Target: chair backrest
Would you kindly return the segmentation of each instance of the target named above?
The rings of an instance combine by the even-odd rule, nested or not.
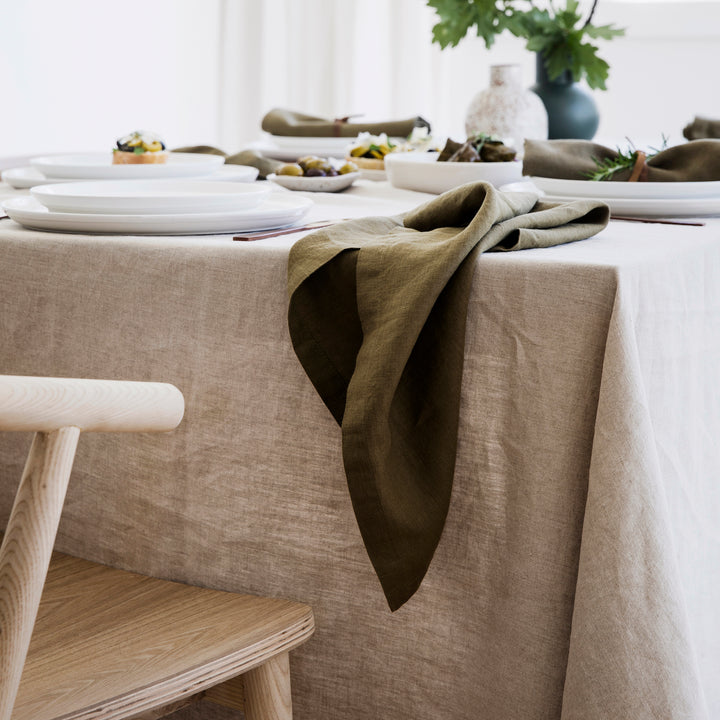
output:
[[[15,700],[49,564],[80,432],[152,432],[173,430],[180,422],[184,412],[184,399],[179,390],[172,385],[159,383],[11,376],[0,376],[0,431],[23,431],[36,433],[23,472],[0,550],[0,720],[9,720]]]

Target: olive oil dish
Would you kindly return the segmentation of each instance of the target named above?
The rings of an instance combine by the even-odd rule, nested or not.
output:
[[[159,164],[166,163],[168,155],[165,144],[156,134],[143,131],[135,131],[117,140],[117,147],[113,149],[112,164]]]

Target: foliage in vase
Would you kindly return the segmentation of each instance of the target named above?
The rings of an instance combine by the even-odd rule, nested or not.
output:
[[[587,40],[603,39],[608,40],[624,34],[624,30],[610,25],[593,25],[591,21],[596,9],[598,0],[594,1],[588,17],[584,20],[577,0],[566,0],[564,8],[558,7],[554,1],[538,2],[531,0],[427,0],[427,4],[435,10],[439,21],[433,26],[433,40],[443,48],[457,45],[473,26],[489,50],[497,36],[505,31],[527,41],[526,46],[528,50],[539,53],[543,59],[548,76],[552,81],[568,70],[575,82],[585,78],[591,88],[605,90],[609,69],[609,64],[598,55],[599,48]]]

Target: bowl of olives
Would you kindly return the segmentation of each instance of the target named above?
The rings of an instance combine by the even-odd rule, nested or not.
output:
[[[349,188],[360,175],[357,165],[352,162],[342,162],[329,158],[324,158],[311,155],[299,158],[295,163],[288,163],[281,166],[274,174],[268,175],[268,179],[288,189],[293,190],[317,192],[336,192]]]

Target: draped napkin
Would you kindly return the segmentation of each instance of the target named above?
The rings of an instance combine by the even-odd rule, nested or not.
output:
[[[683,136],[689,140],[693,140],[707,138],[720,138],[720,119],[712,119],[696,116],[693,121],[686,126],[683,130]]]
[[[393,137],[407,137],[412,131],[414,127],[430,127],[428,122],[419,117],[415,117],[404,120],[393,120],[381,122],[352,122],[347,118],[329,119],[310,115],[281,108],[274,108],[263,117],[261,124],[263,130],[273,135],[290,136],[321,137],[347,137],[354,138],[361,132],[368,132],[375,135],[383,133]]]
[[[592,142],[580,140],[526,140],[523,164],[523,175],[563,179],[588,180],[588,175],[597,169],[593,157],[599,160],[614,159],[618,155],[617,151]],[[644,179],[650,182],[662,182],[715,181],[720,180],[720,139],[694,140],[659,152],[646,161],[647,169]],[[612,176],[612,181],[626,181],[633,171],[625,169]]]
[[[480,253],[490,250],[517,250],[550,246],[587,238],[599,232],[609,221],[608,207],[592,200],[560,204],[537,202],[533,194],[500,192],[488,183],[471,183],[445,193],[403,216],[366,218],[343,223],[301,238],[291,249],[288,268],[289,328],[295,352],[326,406],[342,429],[343,460],[351,499],[362,537],[391,609],[398,609],[420,586],[441,535],[449,505],[455,461],[467,305],[474,269]]]
[[[259,152],[254,150],[245,150],[231,155],[213,146],[205,145],[198,145],[173,149],[173,152],[177,152],[198,153],[220,155],[225,157],[225,164],[233,164],[249,166],[257,168],[259,172],[258,179],[264,179],[270,174],[274,173],[283,163],[279,161],[266,157]]]

